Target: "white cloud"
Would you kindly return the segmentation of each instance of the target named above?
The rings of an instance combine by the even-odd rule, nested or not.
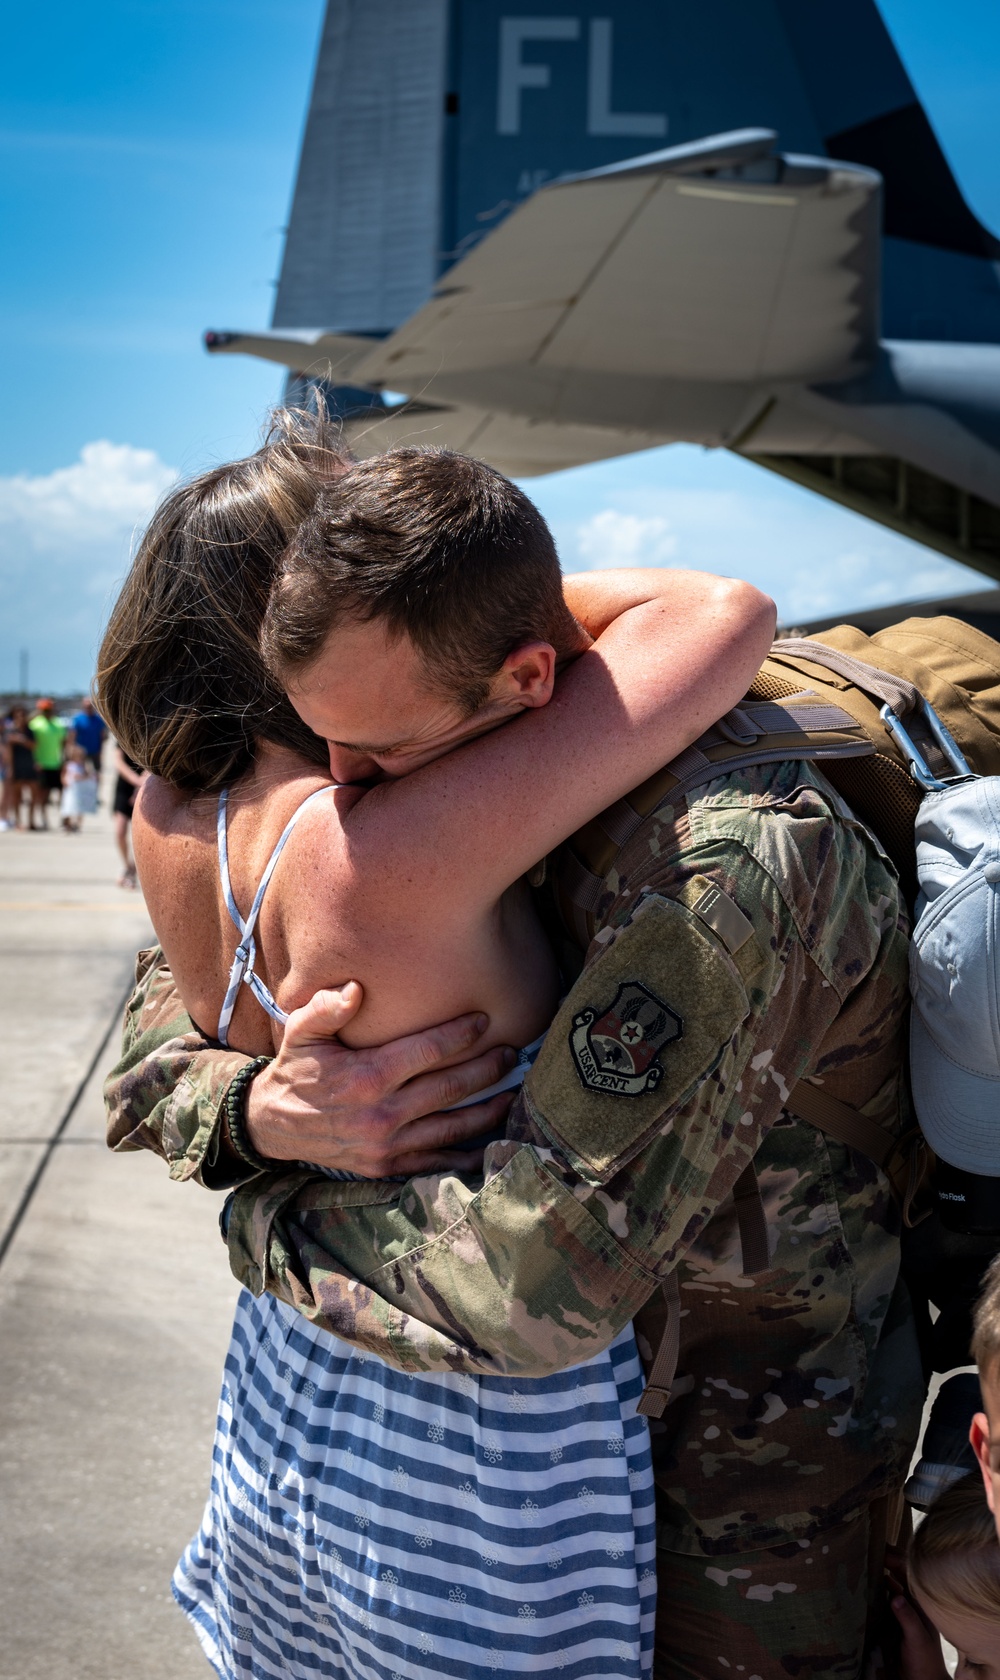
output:
[[[100,542],[115,537],[149,515],[159,497],[176,476],[174,470],[163,463],[155,452],[100,440],[85,445],[77,462],[44,475],[0,477],[0,525],[20,527],[25,537],[40,548],[64,544],[68,536],[80,543]]]
[[[153,451],[101,440],[86,444],[76,462],[46,474],[0,476],[0,690],[15,686],[19,649],[30,652],[30,685],[64,691],[89,683],[100,632],[114,591],[127,566],[134,534],[146,524],[159,498],[177,476]]]
[[[608,508],[594,515],[578,528],[576,535],[577,553],[583,569],[662,565],[670,560],[677,548],[677,537],[666,518],[658,516],[642,517]]]
[[[624,565],[676,565],[747,578],[776,598],[781,622],[789,625],[899,601],[903,617],[906,601],[991,588],[990,579],[729,453],[679,445],[523,483],[550,523],[566,571]]]

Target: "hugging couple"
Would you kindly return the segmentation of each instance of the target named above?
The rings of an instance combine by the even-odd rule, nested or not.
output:
[[[208,1508],[173,1585],[218,1675],[383,1680],[560,1673],[570,1680],[860,1674],[890,1502],[906,1471],[919,1409],[919,1365],[900,1283],[894,1210],[878,1169],[785,1111],[789,1089],[806,1073],[891,1128],[897,1125],[907,946],[898,886],[876,843],[809,764],[784,762],[716,777],[685,798],[650,780],[747,692],[774,632],[772,603],[743,583],[679,571],[607,571],[562,579],[549,530],[530,500],[490,467],[443,450],[401,449],[354,464],[321,418],[281,414],[259,452],[170,493],[145,534],[101,649],[98,702],[125,751],[151,772],[135,808],[135,857],[160,946],[143,957],[108,1098],[112,1146],[157,1150],[177,1176],[230,1192],[222,1222],[241,1292],[224,1374]],[[750,1176],[761,1189],[769,1253],[748,1273],[735,1197]],[[567,840],[597,817],[617,848],[606,877],[590,875]],[[650,1420],[636,1409],[652,1364]]]

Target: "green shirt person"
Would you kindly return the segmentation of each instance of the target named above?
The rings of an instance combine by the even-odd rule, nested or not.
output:
[[[34,740],[35,763],[38,769],[49,772],[61,772],[65,742],[68,731],[66,725],[55,713],[53,700],[41,699],[37,704],[36,714],[31,717],[28,726]]]
[[[51,795],[61,791],[63,759],[68,727],[55,713],[54,702],[50,699],[40,699],[37,704],[35,715],[30,718],[28,727],[33,739],[35,762],[42,791],[42,822],[47,826],[46,810]]]

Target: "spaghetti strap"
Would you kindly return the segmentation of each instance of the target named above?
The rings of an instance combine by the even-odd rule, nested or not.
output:
[[[228,857],[227,821],[228,789],[223,789],[219,796],[217,819],[217,838],[220,878],[227,910],[241,936],[233,961],[217,1030],[217,1040],[228,1048],[228,1033],[241,984],[247,984],[258,1002],[273,1019],[285,1023],[287,1016],[276,1003],[269,989],[255,972],[256,951],[255,930],[265,893],[285,844],[306,808],[316,799],[342,784],[333,783],[316,790],[305,798],[289,819],[271,854],[258,886],[247,919],[243,920],[232,891]]]

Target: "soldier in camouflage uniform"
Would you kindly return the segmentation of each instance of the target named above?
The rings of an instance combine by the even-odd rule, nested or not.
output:
[[[634,1317],[644,1356],[657,1342],[663,1316],[658,1285],[675,1275],[682,1309],[678,1374],[664,1418],[652,1425],[659,1501],[658,1676],[859,1676],[890,1498],[899,1490],[917,1433],[923,1382],[899,1264],[897,1220],[886,1180],[871,1163],[786,1112],[789,1091],[804,1074],[893,1132],[901,1129],[907,954],[899,888],[879,848],[809,765],[789,763],[723,775],[676,806],[664,802],[645,819],[608,872],[584,969],[557,1016],[508,1122],[506,1140],[489,1145],[482,1175],[333,1183],[282,1161],[259,1173],[231,1146],[224,1116],[226,1091],[249,1058],[211,1046],[194,1031],[158,953],[146,959],[126,1020],[124,1055],[107,1084],[112,1148],[154,1148],[176,1176],[236,1189],[227,1228],[232,1270],[256,1294],[269,1289],[329,1330],[404,1369],[545,1375],[599,1351]],[[752,1159],[767,1213],[768,1269],[744,1274],[733,1188]],[[353,1102],[359,1127],[378,1109],[369,1053],[337,1050],[340,1131]],[[295,1071],[296,1015],[277,1060]],[[713,886],[727,896],[728,914],[709,914]],[[301,1108],[318,1107],[314,1069]]]

